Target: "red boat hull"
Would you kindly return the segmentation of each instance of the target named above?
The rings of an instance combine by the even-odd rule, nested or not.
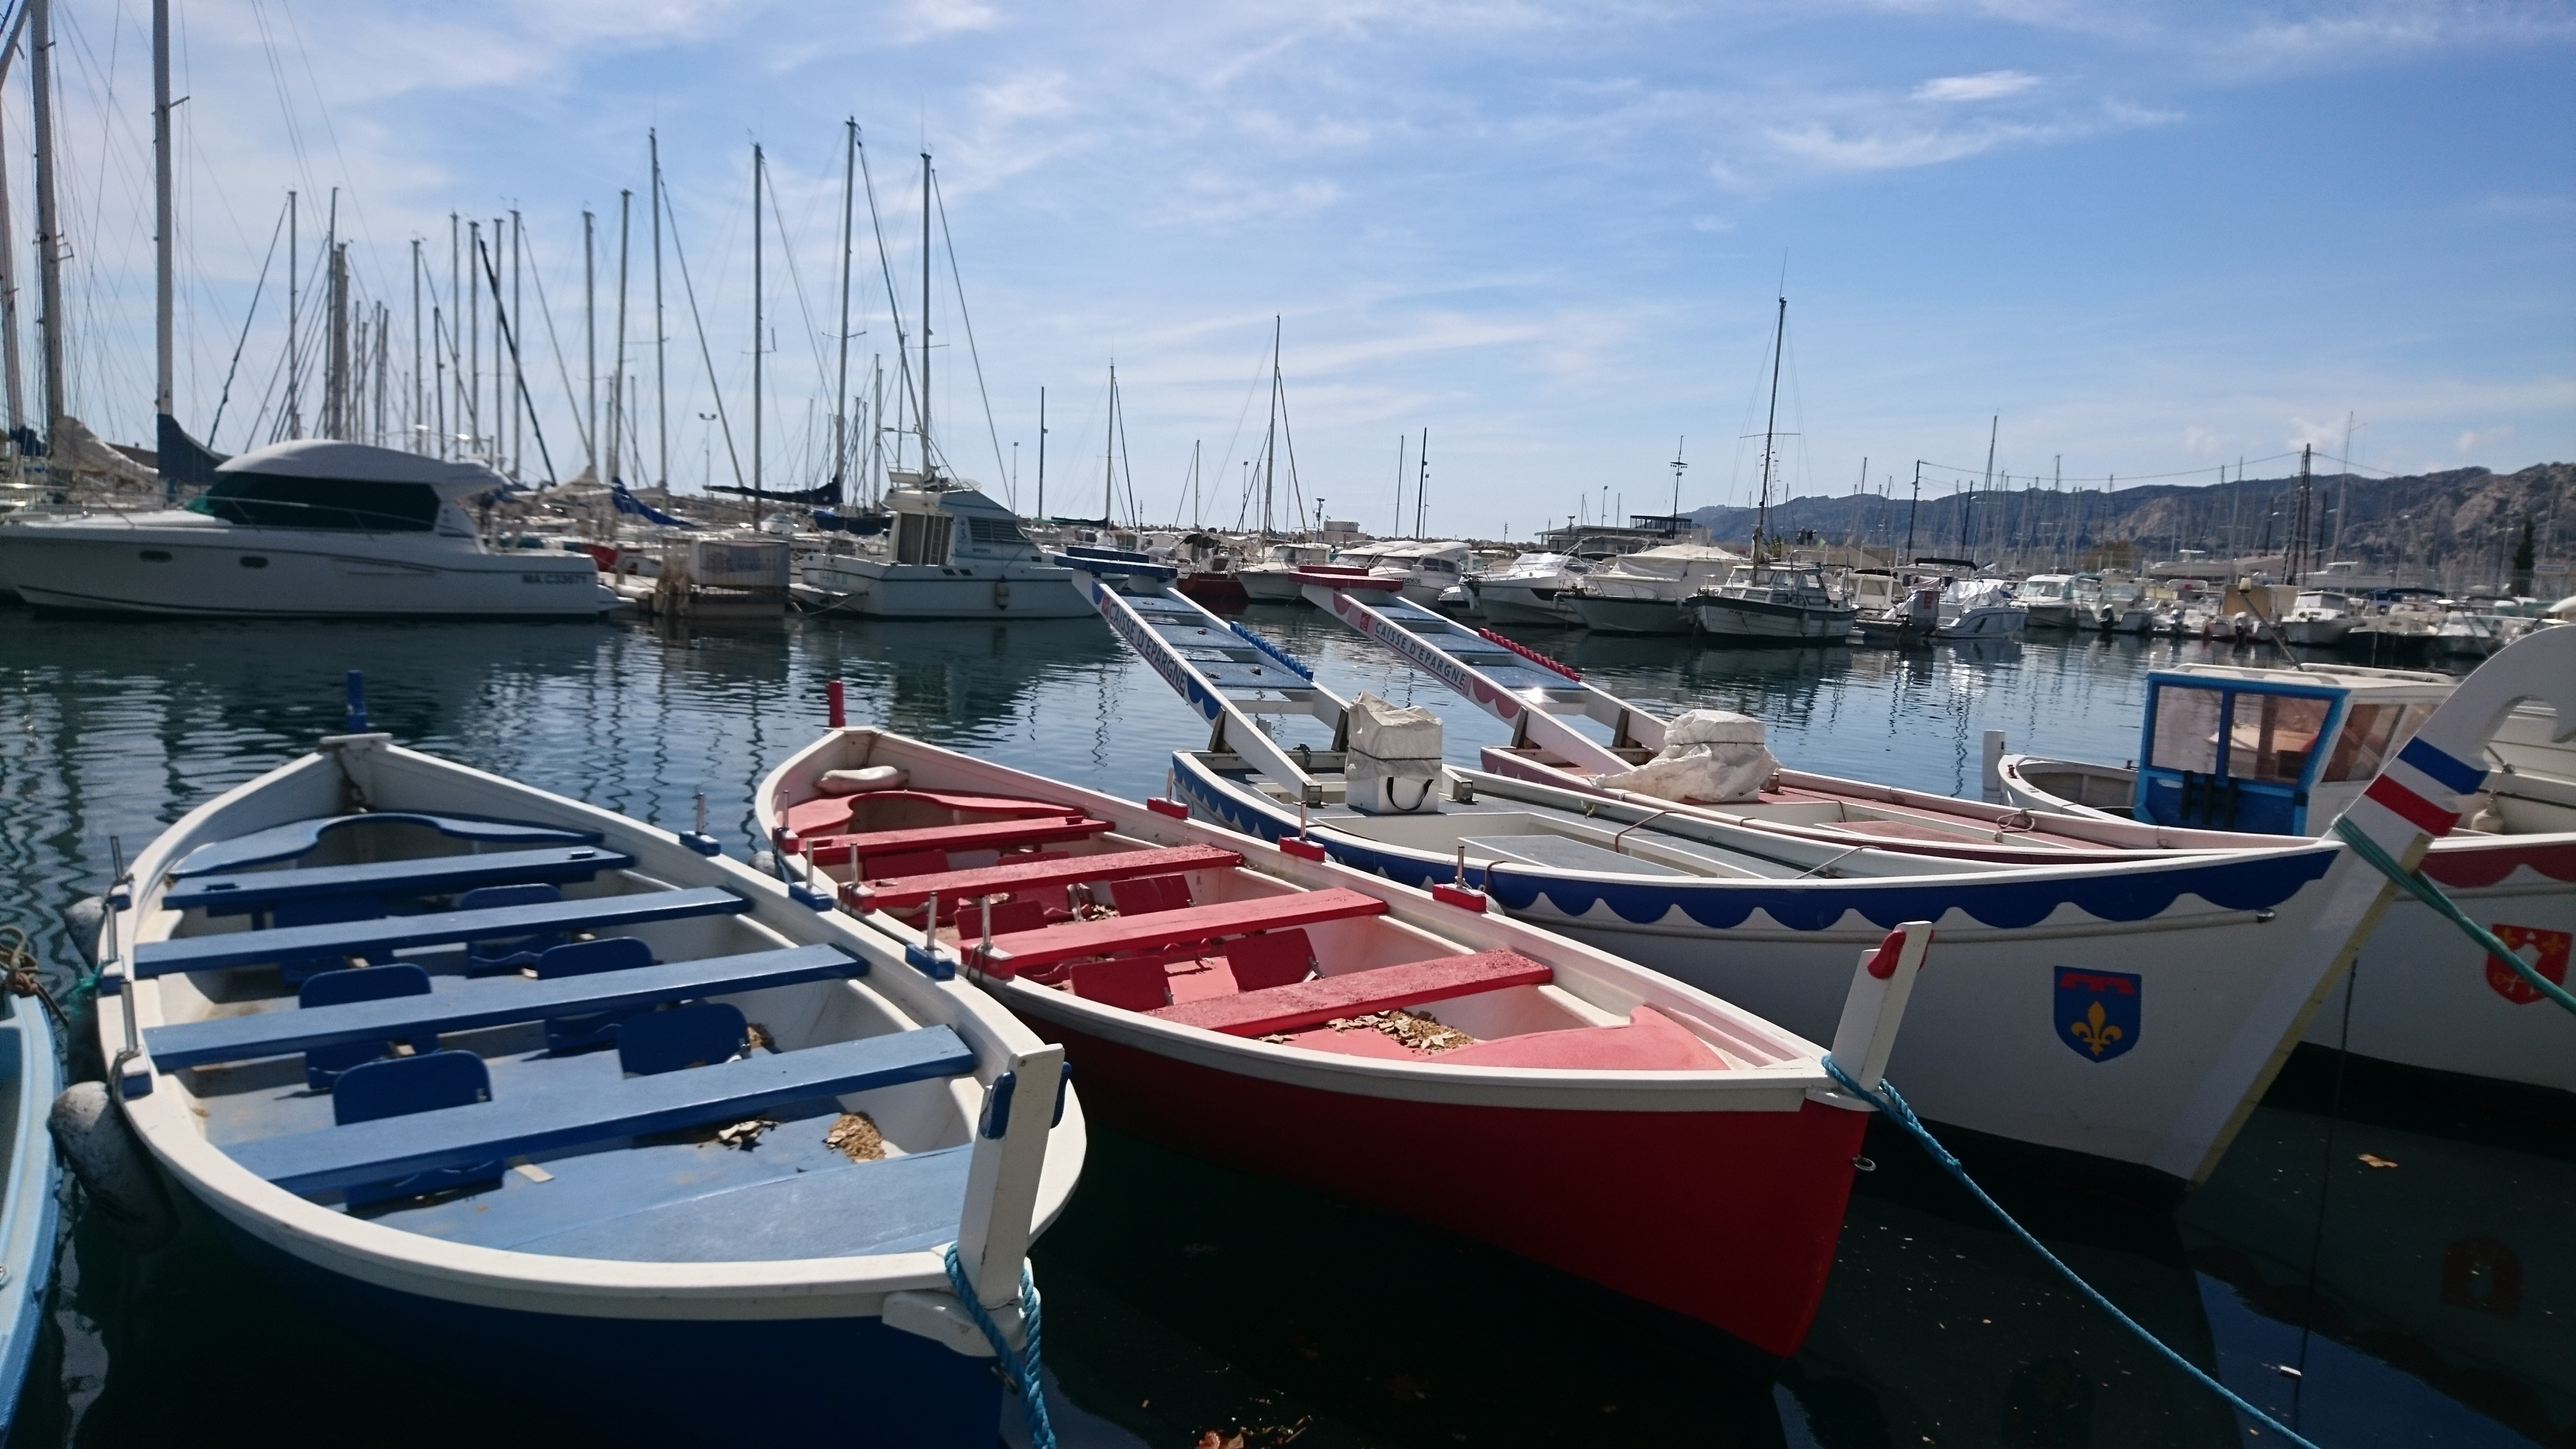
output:
[[[1179,580],[1177,587],[1181,593],[1210,609],[1221,612],[1239,612],[1249,606],[1249,597],[1243,585],[1232,573],[1188,573]]]
[[[1107,1125],[1234,1167],[1309,1187],[1466,1235],[1714,1325],[1776,1361],[1796,1353],[1814,1317],[1832,1261],[1867,1116],[1809,1101],[1794,1112],[1607,1112],[1428,1102],[1322,1091],[1185,1063],[1024,1016],[1042,1036],[1065,1043],[1088,1112]]]

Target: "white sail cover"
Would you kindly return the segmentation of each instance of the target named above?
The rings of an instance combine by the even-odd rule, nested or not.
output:
[[[1780,766],[1765,745],[1764,727],[1758,719],[1729,711],[1692,710],[1675,717],[1667,727],[1665,747],[1656,757],[1636,769],[1599,778],[1605,788],[1625,790],[1669,800],[1720,803],[1748,801],[1756,798]]]

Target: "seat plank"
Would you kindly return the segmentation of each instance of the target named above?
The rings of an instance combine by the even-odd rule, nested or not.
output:
[[[527,936],[535,933],[630,926],[718,914],[737,914],[749,911],[750,902],[723,889],[708,887],[632,894],[474,911],[454,911],[322,925],[259,930],[143,943],[134,949],[132,963],[136,977],[269,963],[294,956],[388,952],[405,948]]]
[[[530,1021],[642,1008],[667,1001],[772,988],[864,974],[868,965],[832,945],[819,945],[533,981],[509,977],[469,982],[452,991],[212,1019],[144,1029],[144,1044],[156,1067],[168,1070],[287,1054],[346,1043],[471,1030]]]
[[[632,867],[633,857],[594,846],[569,846],[543,849],[438,857],[200,877],[172,887],[161,899],[167,909],[203,908],[215,916],[265,909],[288,900],[355,894],[446,895],[489,885],[527,882],[560,883],[590,879],[601,871]]]
[[[1384,900],[1342,887],[1243,901],[1230,901],[1148,914],[1051,925],[1041,929],[995,937],[967,948],[967,957],[983,969],[1006,975],[1083,957],[1104,955],[1123,950],[1146,950],[1384,913],[1388,908]]]
[[[490,1101],[239,1143],[226,1150],[240,1165],[290,1191],[312,1194],[520,1155],[540,1154],[626,1137],[741,1120],[771,1108],[908,1082],[963,1074],[974,1067],[973,1053],[949,1026],[935,1025],[915,1030],[601,1084],[595,1089]]]
[[[1157,1019],[1245,1037],[1309,1028],[1337,1018],[1418,1005],[1512,986],[1544,984],[1552,980],[1552,967],[1507,949],[1382,967],[1161,1007],[1147,1013]]]
[[[1060,842],[1100,835],[1111,829],[1109,822],[1082,817],[1069,809],[1063,816],[1041,819],[1010,820],[825,836],[806,842],[817,863],[830,863],[924,850],[958,852]]]
[[[1023,864],[1004,864],[981,868],[862,881],[849,891],[858,910],[896,910],[919,906],[934,892],[951,904],[987,895],[1091,882],[1113,881],[1188,871],[1235,868],[1244,862],[1239,852],[1208,846],[1184,846],[1108,853]]]

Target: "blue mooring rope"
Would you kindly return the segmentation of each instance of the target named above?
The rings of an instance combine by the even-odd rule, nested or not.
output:
[[[2377,843],[2343,817],[2338,817],[2333,827],[2337,836],[2366,862],[2417,897],[2432,910],[2453,923],[2491,955],[2503,962],[2527,983],[2562,1008],[2576,1014],[2576,995],[2541,975],[2495,935],[2469,917],[2436,886],[2419,872],[2406,870]]]
[[[1045,1407],[1040,1368],[1041,1336],[1040,1299],[1030,1271],[1023,1265],[1020,1288],[1026,1347],[1024,1353],[1013,1351],[1001,1329],[981,1304],[962,1266],[956,1245],[952,1243],[945,1254],[945,1271],[954,1292],[992,1348],[1021,1395],[1032,1449],[1056,1449],[1056,1440]]]
[[[2231,1390],[2163,1342],[2081,1278],[1997,1203],[1965,1170],[1962,1164],[1924,1127],[1896,1088],[1882,1078],[1878,1094],[1861,1087],[1829,1054],[1823,1057],[1823,1067],[1838,1083],[1872,1105],[1909,1134],[2015,1236],[2084,1296],[2170,1363],[2241,1412],[2300,1449],[2319,1448]]]

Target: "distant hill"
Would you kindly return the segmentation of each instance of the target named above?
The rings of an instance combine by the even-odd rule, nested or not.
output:
[[[2184,486],[2158,485],[2063,491],[2013,489],[1924,497],[1912,522],[1915,553],[1960,556],[2026,568],[2144,564],[2196,548],[2220,557],[2282,554],[2289,541],[2298,479],[2287,477]],[[2504,583],[2526,519],[2533,524],[2537,560],[2564,566],[2576,548],[2576,464],[2550,463],[2499,476],[2482,467],[2403,477],[2322,476],[2311,479],[2311,534],[2316,558],[2357,560],[2367,572],[2426,573],[2452,589]],[[1802,496],[1773,508],[1773,533],[1794,539],[1807,530],[1818,543],[1905,548],[1910,506],[1900,482],[1897,495]],[[1703,507],[1692,514],[1719,542],[1745,546],[1755,524],[1752,508]]]

